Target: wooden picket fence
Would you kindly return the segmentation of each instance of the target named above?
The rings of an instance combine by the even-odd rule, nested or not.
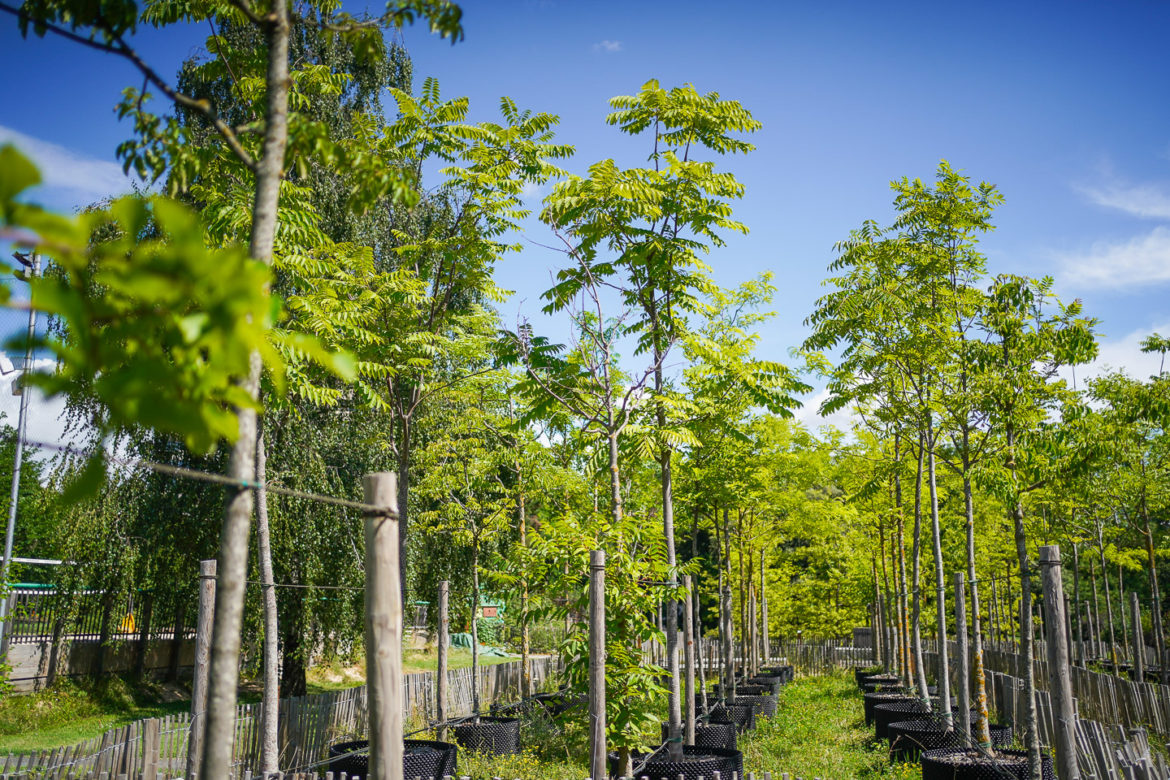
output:
[[[1158,752],[1150,750],[1145,724],[1122,723],[1122,710],[1107,709],[1102,692],[1124,690],[1126,685],[1147,688],[1153,684],[1134,684],[1114,676],[1090,672],[1080,667],[1074,667],[1074,691],[1077,697],[1078,715],[1075,734],[1081,780],[1108,780],[1112,778],[1133,778],[1137,780],[1167,780],[1170,776],[1170,767]],[[1025,721],[1027,701],[1024,695],[1024,680],[1012,674],[1020,668],[1022,657],[1004,650],[993,650],[986,653],[988,707],[994,719],[1019,729]],[[1047,663],[1036,658],[1036,695],[1037,727],[1040,743],[1048,748],[1054,744],[1053,714],[1048,687]],[[938,651],[924,652],[924,662],[937,680],[939,670]],[[1095,678],[1108,677],[1108,683],[1099,687],[1085,686],[1085,674],[1092,682],[1101,683]],[[949,657],[954,658],[957,649],[954,642],[948,642]],[[1078,672],[1083,673],[1080,680],[1082,687],[1078,687]]]
[[[190,713],[161,718],[140,720],[72,746],[25,754],[0,756],[0,777],[32,777],[50,780],[107,776],[167,780],[181,776],[185,768],[191,721]],[[294,772],[320,765],[331,743],[365,737],[368,732],[366,687],[360,687],[281,700],[279,714],[279,765]],[[240,778],[260,765],[260,703],[237,706],[232,766]],[[435,720],[435,673],[426,672],[404,675],[404,722],[422,727]],[[479,682],[482,707],[519,697],[520,661],[479,667]],[[462,717],[472,713],[472,677],[470,668],[448,672],[449,717]],[[533,687],[539,688],[557,672],[559,660],[553,656],[529,659]]]

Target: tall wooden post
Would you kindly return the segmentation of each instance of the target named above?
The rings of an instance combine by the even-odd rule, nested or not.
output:
[[[1068,659],[1068,638],[1064,631],[1065,623],[1060,550],[1058,546],[1041,546],[1039,553],[1045,611],[1048,617],[1046,625],[1047,655],[1049,670],[1049,687],[1053,713],[1052,721],[1055,739],[1055,759],[1057,776],[1064,780],[1080,780],[1076,749],[1076,716]]]
[[[436,719],[439,724],[437,736],[439,741],[445,741],[447,737],[446,722],[448,718],[447,708],[448,694],[449,599],[449,582],[445,580],[439,583],[438,598],[437,672],[436,683]]]
[[[695,652],[693,602],[691,595],[691,589],[692,583],[690,575],[683,575],[682,582],[685,593],[684,610],[684,664],[685,668],[684,685],[684,740],[686,745],[693,745],[695,737]]]
[[[590,779],[595,780],[605,780],[608,776],[606,741],[606,692],[605,681],[606,659],[605,593],[605,551],[595,550],[590,552],[589,696],[590,742]]]
[[[959,712],[959,723],[960,739],[964,741],[972,734],[970,718],[970,668],[968,658],[968,644],[966,610],[966,592],[965,573],[957,570],[954,575],[956,640],[957,650],[955,659],[958,672],[957,689],[957,701]],[[945,707],[949,703],[943,703],[939,705]],[[944,636],[940,641],[946,641]]]
[[[210,648],[216,593],[217,559],[200,561],[200,575],[195,655],[192,687],[191,720],[186,767],[186,777],[195,777],[200,772],[205,730],[207,690],[210,659]],[[176,621],[175,631],[180,632],[180,622]]]
[[[379,508],[367,514],[365,521],[365,600],[366,618],[365,633],[370,744],[368,779],[373,780],[403,780],[403,718],[402,663],[403,611],[400,574],[397,480],[394,473],[381,472],[367,475],[363,478],[364,503]]]
[[[1144,671],[1145,661],[1145,646],[1142,626],[1140,606],[1138,595],[1134,590],[1130,592],[1130,603],[1131,619],[1133,626],[1133,658],[1134,680],[1140,683],[1145,681]]]

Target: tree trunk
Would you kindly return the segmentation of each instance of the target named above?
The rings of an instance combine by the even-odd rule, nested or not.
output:
[[[1104,583],[1109,646],[1109,654],[1112,664],[1113,672],[1116,676],[1120,674],[1118,655],[1116,651],[1117,645],[1114,630],[1114,617],[1112,608],[1111,593],[1107,567],[1104,552],[1103,532],[1098,526],[1098,545]]]
[[[963,478],[965,509],[966,516],[967,568],[971,598],[973,651],[972,656],[976,717],[975,731],[972,735],[979,746],[986,750],[991,750],[991,744],[984,658],[982,627],[980,615],[979,582],[976,575],[975,558],[974,508],[969,466],[969,451],[966,444],[969,433],[964,431],[964,471]]]
[[[912,648],[916,677],[912,682],[912,691],[916,690],[918,695],[926,704],[929,712],[930,705],[929,692],[925,672],[921,631],[921,565],[920,561],[922,526],[922,485],[924,473],[924,462],[925,448],[920,435],[917,461],[914,504],[914,527],[912,545],[912,578],[911,587],[913,595],[913,604],[911,620],[912,628]]]
[[[943,722],[949,730],[953,725],[953,714],[949,705],[951,689],[950,670],[947,642],[946,587],[941,542],[941,531],[936,480],[935,457],[933,449],[933,434],[928,421],[928,435],[925,443],[929,445],[927,453],[928,471],[928,482],[932,529],[932,539],[936,585],[936,606],[939,666],[938,685]]]
[[[257,433],[256,452],[256,495],[258,555],[262,585],[264,620],[263,669],[263,689],[261,713],[261,772],[265,774],[279,772],[278,724],[279,696],[278,658],[278,620],[272,558],[266,487],[266,450],[262,427]]]
[[[397,483],[399,526],[400,589],[403,601],[403,614],[406,614],[408,560],[407,537],[410,507],[409,503],[412,457],[413,420],[410,413],[400,414],[399,425],[399,438],[396,448],[398,476]]]
[[[472,580],[473,587],[471,621],[471,642],[472,646],[471,675],[473,714],[477,723],[480,715],[480,683],[478,671],[478,633],[477,629],[479,608],[478,550],[479,544],[478,537],[473,541],[472,560]]]
[[[255,451],[258,415],[253,408],[239,407],[239,435],[231,453],[228,475],[237,486],[229,492],[220,538],[215,617],[212,639],[204,752],[199,774],[209,779],[229,776],[232,757],[240,639],[248,555],[248,533],[252,510],[252,493],[246,486],[255,476]],[[287,0],[273,0],[265,35],[267,42],[267,85],[263,153],[257,161],[249,253],[254,260],[271,264],[278,216],[279,185],[282,177],[287,139],[289,76],[289,12]],[[263,363],[258,353],[250,356],[250,371],[242,386],[250,398],[257,399]]]
[[[1041,780],[1041,759],[1036,707],[1034,650],[1032,620],[1031,565],[1028,555],[1023,506],[1018,496],[1013,498],[1011,512],[1018,561],[1020,568],[1020,635],[1022,654],[1022,671],[1025,683],[1025,745],[1028,753],[1029,773],[1031,780]],[[1009,425],[1007,431],[1008,466],[1013,486],[1016,482],[1016,471],[1014,455],[1015,438],[1013,428]]]
[[[1074,624],[1076,631],[1075,644],[1075,664],[1079,666],[1085,666],[1084,627],[1082,620],[1080,587],[1079,544],[1073,542],[1073,576]]]
[[[1150,519],[1143,498],[1142,505],[1142,511],[1145,524],[1145,536],[1151,593],[1151,615],[1154,638],[1161,684],[1165,685],[1170,683],[1165,656],[1165,644],[1162,625],[1162,620],[1159,585],[1157,575],[1155,551],[1153,540],[1153,532]]]

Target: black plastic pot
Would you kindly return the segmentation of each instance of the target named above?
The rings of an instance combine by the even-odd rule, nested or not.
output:
[[[457,725],[453,728],[456,743],[465,749],[492,755],[508,755],[520,753],[519,720],[514,718],[480,717],[477,721],[467,721]]]
[[[1018,778],[1025,780],[1029,775],[1026,751],[1008,750],[998,750],[995,757],[985,756],[978,751],[968,748],[943,748],[924,752],[921,757],[922,780],[1000,780],[1004,778]],[[1055,774],[1051,757],[1042,754],[1041,777],[1045,780],[1055,780]]]
[[[773,666],[765,667],[761,670],[767,673],[779,675],[786,683],[792,680],[794,675],[794,671],[792,665],[782,665],[780,666]]]
[[[879,666],[874,666],[855,666],[854,669],[855,681],[860,686],[862,682],[863,678],[880,674],[883,674],[885,670]]]
[[[916,719],[891,722],[887,727],[887,735],[890,741],[890,750],[891,760],[906,761],[915,761],[922,752],[940,748],[959,747],[965,742],[960,733],[953,728],[948,728],[941,720],[929,719]]]
[[[865,724],[868,726],[873,724],[874,714],[874,709],[877,705],[895,702],[908,701],[915,701],[916,699],[908,693],[894,692],[876,692],[874,693],[866,693],[863,697],[863,705],[865,717]]]
[[[735,689],[736,696],[756,696],[772,692],[763,685],[737,685]],[[725,689],[718,685],[711,686],[717,697],[720,690],[724,690],[727,695],[731,694],[731,687]]]
[[[735,724],[730,723],[695,723],[695,746],[700,747],[730,749],[735,750],[737,745]],[[664,742],[669,738],[669,724],[662,723],[662,738]]]
[[[904,700],[899,700],[876,704],[872,709],[871,721],[875,729],[875,737],[879,739],[887,739],[887,728],[890,723],[910,719],[929,712],[926,703],[917,699],[909,698]]]
[[[785,683],[780,676],[762,676],[760,677],[753,677],[748,679],[749,684],[763,687],[766,692],[773,694],[779,693]]]
[[[901,679],[895,675],[882,673],[884,674],[874,674],[863,676],[859,682],[859,687],[866,692],[871,692],[875,689],[874,686],[896,686],[901,687],[903,683]]]
[[[404,740],[404,777],[428,780],[438,780],[456,775],[457,761],[457,745],[443,742],[423,740]],[[364,780],[368,772],[368,739],[333,744],[329,747],[330,761],[329,770],[336,773],[345,772],[351,780]]]
[[[711,708],[709,721],[713,723],[730,723],[735,725],[736,731],[741,733],[755,728],[757,707],[747,703],[731,703],[727,704],[717,704]]]
[[[757,713],[766,717],[770,717],[775,716],[777,709],[777,701],[774,695],[737,695],[733,703],[740,704],[746,703],[758,707]]]
[[[537,694],[534,699],[542,705],[551,716],[557,716],[574,709],[584,707],[588,702],[587,696],[580,694],[572,694],[565,692]]]
[[[672,762],[667,757],[665,748],[646,760],[644,754],[634,754],[632,758],[635,771],[634,775],[638,778],[668,778],[676,780],[681,776],[687,780],[711,779],[717,771],[722,777],[731,778],[733,772],[739,778],[743,779],[743,761],[742,754],[739,750],[694,746],[683,746],[684,761]],[[618,757],[617,753],[609,753],[610,777],[617,777]]]

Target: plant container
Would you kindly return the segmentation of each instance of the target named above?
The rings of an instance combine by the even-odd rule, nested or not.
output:
[[[886,672],[881,666],[858,666],[854,668],[855,680],[859,687],[865,677],[879,675]]]
[[[683,758],[681,762],[669,761],[665,747],[651,755],[634,753],[632,757],[634,776],[638,778],[663,778],[693,780],[710,780],[717,771],[721,777],[730,779],[734,773],[736,777],[743,778],[743,758],[741,752],[734,749],[714,748],[695,746],[683,746]],[[611,777],[617,777],[618,753],[608,754]]]
[[[748,683],[752,685],[764,687],[766,692],[773,694],[779,694],[785,682],[778,676],[762,676],[760,677],[753,677],[748,679]]]
[[[755,728],[757,707],[747,703],[730,703],[726,704],[717,704],[712,707],[709,718],[711,723],[730,723],[735,725],[737,732],[741,733]]]
[[[734,703],[739,704],[747,703],[757,707],[757,713],[766,717],[770,717],[775,716],[777,709],[777,701],[775,696],[771,695],[737,695],[734,700]]]
[[[416,777],[426,780],[439,780],[456,775],[457,759],[457,746],[449,743],[425,740],[404,740],[403,776],[412,779]],[[351,780],[364,780],[368,773],[368,739],[333,744],[329,748],[330,761],[329,770],[335,773],[345,772]]]
[[[917,701],[916,697],[904,692],[876,692],[863,694],[863,703],[866,726],[873,725],[874,719],[874,709],[877,705],[895,702],[912,701]]]
[[[887,736],[890,741],[890,750],[891,760],[907,762],[916,760],[922,752],[939,748],[962,747],[968,740],[954,727],[949,727],[940,719],[928,717],[924,718],[890,722],[887,727]]]
[[[1009,750],[998,750],[993,757],[973,748],[944,748],[924,752],[921,757],[922,780],[999,780],[1003,778],[1017,778],[1025,780],[1029,777],[1027,751]],[[1047,755],[1041,755],[1041,777],[1045,780],[1056,780],[1052,759]]]
[[[733,723],[697,723],[695,725],[695,746],[700,747],[731,749],[737,749],[736,729]],[[669,724],[662,723],[662,738],[664,742],[668,739]]]
[[[520,753],[519,719],[502,717],[480,717],[460,723],[453,728],[456,743],[467,750],[494,755],[508,755]]]

